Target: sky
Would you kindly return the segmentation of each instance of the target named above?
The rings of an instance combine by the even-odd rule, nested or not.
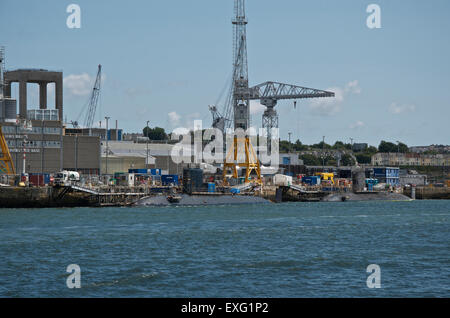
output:
[[[248,20],[247,30],[249,77],[250,87],[269,80],[314,88],[335,91],[335,99],[300,100],[294,110],[293,101],[280,101],[277,106],[281,139],[287,139],[290,131],[292,140],[300,139],[304,144],[318,143],[325,135],[325,141],[364,142],[377,146],[381,140],[403,142],[411,146],[449,143],[450,102],[447,93],[450,88],[450,18],[450,0],[423,1],[419,0],[347,0],[343,1],[325,0],[304,1],[298,0],[246,0],[246,8]],[[193,120],[203,120],[204,126],[209,126],[212,120],[207,105],[216,104],[230,77],[232,68],[232,36],[233,0],[141,0],[120,1],[104,0],[44,0],[40,1],[0,0],[0,44],[6,48],[6,69],[37,68],[64,71],[64,115],[68,122],[75,120],[84,121],[83,109],[89,98],[95,79],[98,64],[102,65],[103,74],[101,95],[96,117],[96,123],[106,116],[111,117],[110,125],[115,125],[115,119],[124,132],[141,132],[148,119],[151,127],[158,126],[170,131],[178,127],[193,128]],[[381,10],[381,29],[367,28],[367,6],[377,3]],[[67,28],[66,21],[69,15],[66,10],[71,3],[79,5],[81,12],[81,28]],[[38,85],[28,84],[28,108],[38,108]],[[263,107],[256,101],[251,108],[253,126],[261,126]],[[48,97],[50,109],[54,104],[54,88],[50,84]],[[18,96],[18,85],[13,84],[12,97]]]

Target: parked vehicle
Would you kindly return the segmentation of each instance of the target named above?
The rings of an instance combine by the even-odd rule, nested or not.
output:
[[[75,182],[79,182],[80,180],[80,175],[78,172],[74,171],[63,171],[59,172],[55,175],[54,180],[55,185],[64,185],[62,186],[70,185]]]

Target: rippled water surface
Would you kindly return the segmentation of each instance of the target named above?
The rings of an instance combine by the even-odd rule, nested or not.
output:
[[[450,297],[450,201],[416,201],[406,202],[296,203],[237,206],[138,208],[104,208],[0,210],[0,296],[5,297],[336,297],[384,297],[393,296],[416,297],[431,296]],[[366,285],[367,276],[366,269],[369,264],[378,264],[381,269],[381,289],[369,289]],[[70,289],[65,285],[68,274],[66,269],[69,264],[78,264],[81,269],[81,289]]]

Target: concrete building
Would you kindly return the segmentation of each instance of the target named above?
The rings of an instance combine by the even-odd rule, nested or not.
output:
[[[279,164],[282,165],[303,165],[303,160],[299,159],[299,157],[298,153],[280,153],[279,156]]]
[[[50,71],[42,69],[17,69],[19,70],[8,71],[4,73],[5,89],[3,94],[7,97],[11,97],[11,83],[18,82],[19,84],[19,117],[23,119],[27,119],[27,83],[34,83],[39,85],[39,109],[47,109],[47,85],[50,83],[55,83],[55,107],[59,113],[59,118],[63,119],[63,73],[61,72]]]
[[[108,160],[108,174],[112,174],[116,172],[125,172],[129,169],[158,168],[166,171],[170,174],[181,174],[185,165],[184,163],[176,163],[172,158],[172,150],[175,145],[149,143],[148,146],[149,160],[148,165],[146,168],[145,163],[147,156],[147,143],[137,143],[130,141],[108,141],[108,156],[106,156],[106,142],[102,141],[101,159],[102,165],[102,171],[106,173],[106,160]],[[184,156],[186,157],[181,157],[181,160],[193,162],[193,157]]]
[[[437,166],[441,167],[443,166],[447,167],[450,166],[450,154],[442,154],[428,155],[417,153],[378,153],[372,156],[372,165],[377,166]]]
[[[53,173],[63,170],[77,170],[83,173],[96,174],[100,173],[100,138],[89,136],[66,136],[64,126],[62,122],[63,114],[63,72],[56,72],[39,69],[23,69],[21,70],[9,71],[4,73],[5,85],[5,99],[0,103],[3,115],[0,119],[6,141],[10,150],[16,173]],[[27,83],[39,84],[39,109],[28,109],[27,100]],[[55,83],[55,109],[47,109],[47,83]],[[14,81],[19,83],[19,110],[17,113],[17,103],[11,98],[11,85]]]
[[[404,186],[406,185],[410,185],[423,186],[427,185],[427,176],[422,174],[408,174],[404,175],[400,175],[400,185]]]

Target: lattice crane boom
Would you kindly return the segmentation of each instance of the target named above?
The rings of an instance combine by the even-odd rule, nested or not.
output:
[[[87,128],[92,128],[94,122],[95,116],[96,111],[99,99],[101,87],[101,72],[102,66],[98,64],[98,70],[94,86],[88,103],[88,107],[87,112],[85,117],[84,126]]]
[[[250,88],[248,98],[251,100],[258,100],[267,99],[277,100],[294,99],[299,99],[314,98],[333,97],[336,95],[332,92],[315,89],[293,85],[276,82],[272,82],[268,81]]]

